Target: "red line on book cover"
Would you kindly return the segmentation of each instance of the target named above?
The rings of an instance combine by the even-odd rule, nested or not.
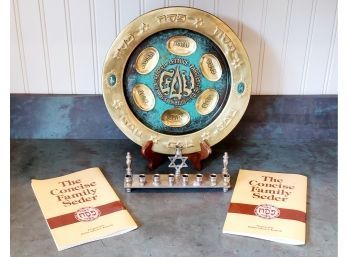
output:
[[[301,211],[291,209],[281,208],[277,208],[273,206],[272,207],[277,209],[277,215],[272,216],[270,215],[264,215],[262,216],[258,214],[260,205],[256,205],[239,203],[230,203],[229,209],[228,212],[233,213],[243,214],[250,215],[254,215],[259,216],[265,218],[276,218],[294,220],[306,223],[306,213]]]
[[[78,209],[76,212],[69,213],[54,217],[47,219],[47,222],[51,230],[60,227],[72,224],[79,222],[83,222],[90,221],[94,220],[101,216],[126,209],[120,201],[115,201],[104,205],[93,207],[86,207]]]

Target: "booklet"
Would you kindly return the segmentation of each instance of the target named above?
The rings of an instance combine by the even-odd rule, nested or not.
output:
[[[31,184],[45,219],[47,223],[56,245],[59,251],[81,244],[125,233],[132,230],[136,229],[138,226],[128,212],[113,189],[107,181],[99,168],[91,168],[63,176],[50,179],[40,180],[33,179]]]
[[[289,244],[298,245],[305,245],[306,223],[307,177],[303,175],[245,170],[240,170],[238,176],[223,229],[223,233],[252,237]]]

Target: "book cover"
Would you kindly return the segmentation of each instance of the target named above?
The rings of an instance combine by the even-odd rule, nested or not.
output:
[[[50,179],[40,180],[33,179],[31,183],[38,202],[56,245],[59,251],[81,244],[121,234],[136,229],[137,225],[126,209],[113,189],[104,176],[99,168],[92,168],[79,171],[63,176]]]
[[[303,175],[246,170],[240,169],[229,207],[228,212],[223,229],[223,233],[226,233],[257,238],[295,245],[301,245],[305,244],[306,227],[306,211],[307,189],[307,177]]]

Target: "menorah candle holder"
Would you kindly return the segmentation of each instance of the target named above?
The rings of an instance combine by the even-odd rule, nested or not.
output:
[[[225,151],[223,158],[223,167],[222,171],[218,173],[214,172],[210,173],[187,173],[181,174],[181,169],[187,166],[186,162],[187,158],[182,155],[181,148],[177,147],[175,155],[168,157],[170,161],[169,168],[175,168],[175,173],[164,174],[160,173],[152,174],[133,174],[131,167],[132,158],[130,153],[128,151],[126,158],[126,163],[127,167],[124,182],[124,187],[128,193],[135,189],[191,189],[195,188],[204,189],[219,188],[223,189],[223,192],[227,192],[230,188],[230,177],[227,166],[228,166],[228,155]],[[181,161],[181,163],[177,163],[177,161]]]

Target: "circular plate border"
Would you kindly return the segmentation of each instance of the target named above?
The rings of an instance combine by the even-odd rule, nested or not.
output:
[[[202,140],[206,140],[210,146],[215,145],[228,135],[238,123],[243,115],[249,102],[251,91],[251,67],[247,53],[241,42],[235,34],[223,21],[209,13],[198,9],[187,7],[167,7],[149,12],[135,19],[124,28],[114,41],[106,57],[102,74],[103,94],[105,104],[110,115],[117,126],[126,136],[142,147],[149,139],[154,142],[152,150],[159,153],[168,154],[174,154],[176,145],[181,146],[184,154],[200,151],[200,144]],[[136,47],[146,38],[160,31],[170,29],[180,29],[178,28],[188,29],[202,34],[210,39],[222,50],[228,63],[231,74],[231,91],[224,108],[216,119],[206,127],[196,132],[184,135],[171,135],[159,133],[147,127],[138,120],[132,112],[126,101],[123,84],[123,75],[128,58]]]

